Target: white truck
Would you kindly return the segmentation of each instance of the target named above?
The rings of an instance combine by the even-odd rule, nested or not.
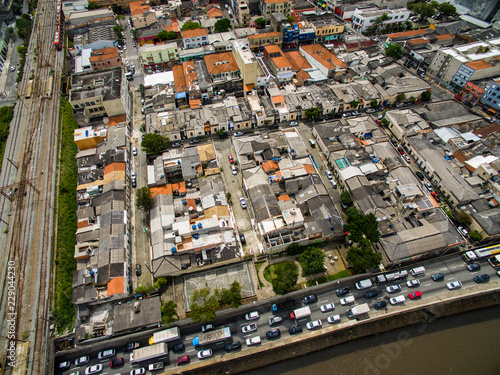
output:
[[[156,332],[154,334],[149,340],[149,345],[152,345],[164,342],[168,342],[176,340],[180,338],[181,336],[180,329],[177,327],[173,327],[162,331]]]
[[[309,306],[305,306],[307,307],[304,307],[297,309],[290,313],[290,319],[300,319],[311,315],[311,311]]]
[[[366,280],[362,280],[356,283],[355,282],[355,287],[359,290],[369,288],[373,285],[370,279],[364,279]]]
[[[192,341],[193,346],[196,347],[214,343],[224,341],[231,337],[231,332],[229,327],[225,327],[220,329],[209,331],[200,334],[200,335],[193,338]]]
[[[144,361],[155,358],[168,355],[168,347],[167,343],[160,343],[155,345],[139,348],[134,350],[130,356],[130,362],[133,363]]]
[[[350,318],[353,318],[360,315],[368,313],[370,310],[369,304],[365,303],[364,304],[358,305],[346,310],[346,316]]]

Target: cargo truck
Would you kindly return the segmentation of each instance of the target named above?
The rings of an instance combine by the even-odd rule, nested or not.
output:
[[[133,363],[144,361],[155,358],[163,356],[168,354],[168,347],[167,343],[160,343],[151,346],[147,346],[142,348],[135,349],[130,356],[130,362]]]
[[[176,340],[180,338],[181,337],[180,330],[178,327],[173,327],[166,330],[155,332],[153,336],[149,338],[149,345],[152,345],[164,342],[168,342]]]
[[[272,305],[272,312],[275,313],[279,311],[293,308],[296,304],[294,300],[289,300],[282,303]]]
[[[300,319],[311,315],[311,311],[308,305],[305,307],[304,307],[297,309],[290,313],[290,319]]]
[[[192,344],[196,347],[201,346],[218,342],[224,341],[231,337],[230,327],[225,327],[220,329],[210,331],[202,333],[194,338],[193,337]]]
[[[368,313],[370,310],[369,306],[367,303],[363,303],[365,304],[358,305],[346,310],[346,316],[350,318],[353,318],[360,315]]]

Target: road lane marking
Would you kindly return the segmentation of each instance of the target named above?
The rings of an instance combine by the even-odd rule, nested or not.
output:
[[[192,349],[187,351],[189,353],[190,352],[194,352],[195,350],[196,349]]]
[[[321,303],[327,303],[329,301],[327,300],[323,300],[325,301],[321,301]]]
[[[449,280],[454,280],[456,278],[452,277],[450,278],[447,279]]]
[[[443,267],[445,268],[441,268],[440,270],[447,270],[447,267]]]
[[[188,336],[184,339],[187,340],[194,338],[196,336]]]
[[[428,283],[430,284],[426,284],[423,286],[430,286],[432,284]]]

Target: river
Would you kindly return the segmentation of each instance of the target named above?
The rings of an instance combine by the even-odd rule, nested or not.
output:
[[[402,374],[419,375],[448,374],[458,375],[465,374],[496,375],[500,374],[500,305],[436,320],[431,324],[424,323],[382,334],[357,340],[300,357],[293,360],[289,360],[244,373],[244,375],[344,375],[398,375]]]

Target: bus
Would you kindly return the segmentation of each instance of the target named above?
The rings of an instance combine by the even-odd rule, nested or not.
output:
[[[50,98],[52,94],[53,86],[53,76],[49,76],[48,81],[47,79],[46,89],[46,93],[45,91],[46,97]]]
[[[475,250],[474,251],[478,258],[482,258],[490,256],[492,256],[500,254],[500,245],[494,245],[492,246],[486,247],[481,249]]]
[[[28,99],[31,97],[33,89],[33,80],[29,80],[26,87],[25,94],[25,98]]]

